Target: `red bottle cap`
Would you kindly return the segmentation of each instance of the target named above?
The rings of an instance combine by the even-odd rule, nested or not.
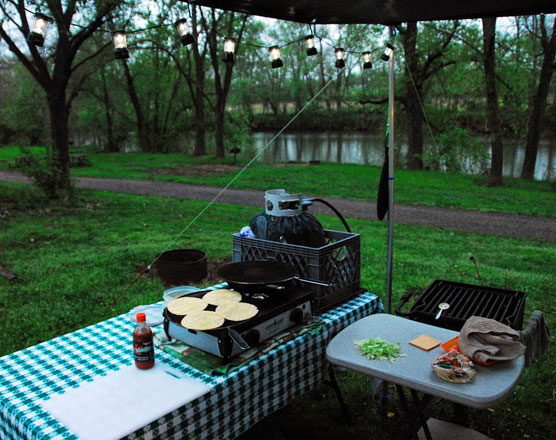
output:
[[[136,321],[139,322],[144,322],[146,321],[146,317],[145,313],[144,313],[140,312],[142,313],[137,313],[136,317]]]

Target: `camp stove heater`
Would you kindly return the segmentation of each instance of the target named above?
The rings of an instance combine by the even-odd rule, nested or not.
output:
[[[243,351],[253,347],[293,326],[307,322],[312,318],[311,301],[314,294],[311,288],[304,288],[294,283],[285,290],[271,294],[260,292],[242,292],[242,301],[256,305],[260,312],[253,318],[239,322],[226,321],[222,326],[216,329],[203,331],[186,329],[180,324],[182,317],[173,315],[164,309],[164,329],[169,339],[175,338],[190,346],[194,347],[222,358],[224,362]],[[190,293],[188,296],[201,297],[208,291]],[[235,339],[233,332],[238,332],[240,339],[239,344]],[[214,306],[209,305],[206,310],[215,310]]]

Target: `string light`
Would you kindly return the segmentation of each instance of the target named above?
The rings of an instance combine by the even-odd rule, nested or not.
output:
[[[115,49],[115,59],[127,59],[130,57],[129,52],[127,48],[127,39],[125,30],[118,30],[114,32],[113,41]]]
[[[53,21],[51,18],[44,14],[38,12],[34,14],[35,18],[32,30],[29,34],[27,41],[36,46],[42,47],[44,43],[45,39],[46,30],[48,23]]]
[[[39,12],[34,12],[24,7],[24,10],[34,15],[35,19],[32,29],[26,40],[31,44],[42,47],[45,41],[46,30],[49,23],[56,22],[64,24],[66,26],[75,26],[85,29],[85,27],[76,23],[59,21]],[[116,59],[126,59],[130,57],[129,51],[127,47],[127,38],[125,30],[118,30],[114,32],[107,29],[99,28],[94,31],[99,32],[112,33]],[[177,31],[183,46],[191,45],[195,40],[191,32],[190,25],[186,19],[181,19],[173,24]],[[226,37],[224,44],[224,61],[232,63],[235,61],[236,41],[233,37]],[[310,28],[311,34],[304,36],[307,56],[313,56],[318,54],[315,44],[315,38],[314,31]],[[279,46],[274,46],[269,49],[273,68],[282,67],[283,63],[281,58]],[[334,65],[338,68],[346,67],[344,58],[346,51],[342,48],[335,48],[336,61]],[[348,51],[348,53],[361,54],[363,58],[363,69],[367,69],[372,68],[371,57],[371,52],[356,52]],[[388,42],[381,59],[388,61],[393,53],[395,47]],[[159,24],[131,31],[131,33],[138,33],[166,26],[163,21]],[[286,43],[284,47],[301,40],[300,39]],[[263,46],[252,44],[244,43],[248,45],[262,48]],[[14,0],[7,0],[17,6]],[[217,32],[218,35],[223,36]]]
[[[236,43],[235,39],[231,37],[227,37],[224,43],[224,55],[223,60],[226,62],[232,63],[235,61],[234,56]]]
[[[183,46],[186,46],[193,43],[195,41],[193,36],[190,31],[189,27],[187,23],[187,20],[183,19],[179,19],[175,24],[175,26],[180,37],[180,40]]]
[[[280,49],[278,46],[274,46],[269,49],[271,61],[272,61],[271,64],[272,68],[278,68],[283,66],[283,62],[281,59]]]
[[[365,51],[367,52],[363,52],[362,56],[363,60],[363,69],[371,69],[372,67],[371,56],[371,52],[369,51]]]
[[[307,52],[307,56],[313,56],[317,54],[317,50],[314,43],[314,35],[308,35],[304,37],[307,49],[306,54]]]
[[[337,68],[341,68],[345,67],[344,55],[344,51],[345,52],[343,48],[336,48],[335,51],[336,58],[335,67]]]
[[[392,55],[394,50],[394,46],[392,44],[388,43],[387,43],[385,51],[381,57],[381,59],[385,61],[389,61],[389,60]]]

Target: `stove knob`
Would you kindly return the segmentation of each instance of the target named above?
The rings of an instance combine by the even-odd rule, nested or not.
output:
[[[249,330],[245,335],[244,338],[248,344],[252,347],[257,345],[260,341],[260,334],[258,330],[254,329],[251,329],[253,330]]]
[[[293,322],[298,325],[303,323],[304,319],[304,314],[302,309],[300,308],[295,308],[290,314],[289,319]]]

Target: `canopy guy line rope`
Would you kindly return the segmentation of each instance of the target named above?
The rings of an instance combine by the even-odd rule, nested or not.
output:
[[[150,271],[152,267],[164,252],[168,250],[176,241],[182,237],[185,233],[221,196],[265,151],[309,106],[313,103],[336,78],[334,75],[294,116],[290,119],[278,133],[274,135],[254,157],[205,205],[205,206],[182,230],[175,238],[170,241],[167,245],[137,276],[124,290],[116,299],[111,306],[114,307],[123,296],[146,272]],[[340,75],[346,67],[338,70],[337,74]]]

